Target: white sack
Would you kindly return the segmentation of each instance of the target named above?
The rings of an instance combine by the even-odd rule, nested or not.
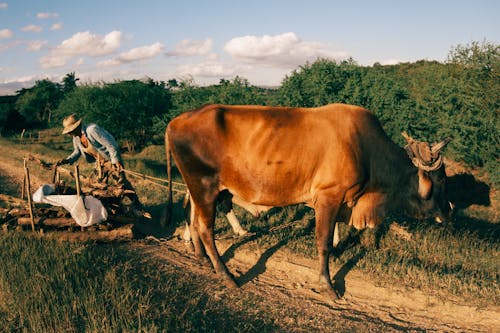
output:
[[[102,204],[101,201],[92,196],[86,196],[84,197],[76,195],[53,195],[55,189],[53,184],[45,184],[38,189],[33,195],[33,201],[39,203],[46,203],[55,206],[61,206],[70,212],[71,215],[78,225],[85,227],[107,220],[108,215],[106,210]]]

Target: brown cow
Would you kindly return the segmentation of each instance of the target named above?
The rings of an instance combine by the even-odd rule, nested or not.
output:
[[[350,211],[350,221],[356,228],[373,227],[381,222],[389,211],[402,212],[417,218],[435,217],[443,221],[451,215],[451,208],[445,196],[445,171],[439,151],[445,146],[448,140],[432,145],[415,141],[408,137],[407,153],[388,138],[376,117],[369,111],[361,107],[341,104],[333,104],[317,108],[209,105],[183,114],[171,121],[166,130],[167,163],[170,171],[170,151],[191,194],[195,215],[191,232],[197,258],[204,259],[208,255],[216,271],[230,288],[238,286],[221,259],[215,245],[213,233],[216,202],[220,194],[230,194],[244,202],[263,207],[272,207],[306,203],[314,208],[316,220],[315,232],[320,264],[320,288],[332,297],[338,297],[330,280],[328,259],[334,223],[341,208]],[[173,197],[169,194],[169,207]]]

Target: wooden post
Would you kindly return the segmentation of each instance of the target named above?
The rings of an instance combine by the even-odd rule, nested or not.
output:
[[[83,200],[85,199],[81,198],[81,190],[80,181],[79,168],[78,164],[75,164],[75,178],[76,184],[77,196]],[[84,227],[82,225],[81,227],[81,231],[84,231]]]
[[[58,166],[56,165],[54,165],[54,169],[52,179],[52,183],[56,185],[57,185],[56,182],[58,171]]]
[[[80,178],[79,171],[79,167],[76,163],[75,165],[75,177],[76,185],[77,195],[80,196],[81,196]]]
[[[23,180],[23,185],[21,191],[22,189],[21,194],[21,199],[25,200],[24,199],[25,197],[26,181],[26,175],[24,175]],[[26,166],[25,167],[26,169]]]
[[[34,216],[33,205],[31,195],[31,188],[30,183],[29,170],[26,165],[26,160],[24,160],[25,168],[26,189],[27,196],[28,200],[28,206],[30,214],[30,218],[32,230],[34,233],[35,229],[34,220]]]
[[[25,200],[26,184],[26,173],[23,178],[23,185],[21,191],[21,199]],[[23,168],[25,169],[27,168],[27,164],[26,159],[23,159]]]

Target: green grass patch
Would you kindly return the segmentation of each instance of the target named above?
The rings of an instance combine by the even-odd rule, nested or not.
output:
[[[48,240],[29,234],[12,233],[0,235],[0,266],[0,321],[4,332],[23,331],[46,332],[136,332],[179,331],[188,332],[211,331],[273,331],[277,329],[269,313],[255,311],[255,305],[260,301],[250,295],[240,297],[235,293],[228,292],[226,296],[236,303],[237,310],[228,309],[213,296],[225,289],[214,282],[208,283],[201,278],[192,276],[176,267],[172,267],[151,258],[146,259],[124,246],[66,243]]]

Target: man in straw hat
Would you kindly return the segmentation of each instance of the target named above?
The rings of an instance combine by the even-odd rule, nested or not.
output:
[[[129,190],[127,196],[131,201],[134,208],[132,211],[135,215],[141,215],[149,218],[148,213],[142,211],[142,206],[132,186],[125,176],[123,169],[123,162],[118,144],[114,138],[109,132],[95,124],[82,124],[82,119],[75,114],[72,114],[63,120],[63,129],[62,134],[70,134],[73,138],[73,152],[65,158],[56,162],[56,165],[73,164],[83,155],[87,162],[91,163],[95,162],[99,171],[98,180],[100,182],[110,178],[125,190]]]
[[[114,169],[121,171],[123,168],[123,163],[117,142],[109,132],[95,124],[82,124],[82,119],[78,119],[77,114],[73,114],[63,119],[63,129],[62,134],[68,134],[73,136],[73,141],[74,151],[67,157],[57,162],[58,165],[68,164],[72,164],[78,160],[83,155],[88,163],[90,163],[102,160],[110,161]]]

